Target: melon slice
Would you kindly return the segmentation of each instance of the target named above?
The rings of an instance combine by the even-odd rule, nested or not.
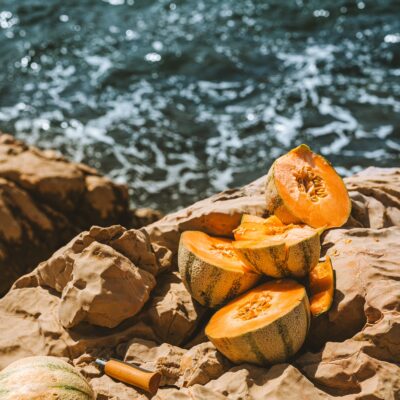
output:
[[[289,279],[271,281],[254,288],[232,301],[215,313],[206,326],[205,333],[218,350],[234,363],[249,362],[262,365],[277,363],[286,361],[298,351],[302,345],[309,329],[310,321],[309,303],[305,288],[297,282]]]
[[[263,221],[249,222],[249,218],[242,219],[241,225],[233,232],[236,240],[233,244],[234,249],[242,260],[253,267],[256,272],[268,275],[277,278],[288,276],[302,277],[308,274],[311,269],[317,264],[320,256],[320,236],[321,230],[315,229],[305,225],[294,225],[296,224],[284,225],[275,215]]]
[[[178,265],[181,278],[185,286],[194,299],[203,305],[210,307],[214,307],[223,303],[254,286],[259,280],[261,276],[253,271],[249,266],[238,257],[232,246],[232,241],[228,239],[212,237],[203,232],[195,231],[187,231],[182,233],[180,240],[178,254]]]
[[[91,387],[84,377],[71,365],[60,358],[49,356],[34,356],[21,359],[12,363],[0,372],[0,399],[11,400],[95,400],[95,395]]]
[[[282,233],[292,228],[294,225],[286,225],[281,222],[276,216],[272,216],[268,218],[263,218],[251,215],[245,214],[241,218],[241,223],[238,228],[233,231],[235,240],[258,240],[261,236],[270,235],[274,235],[277,233]]]
[[[311,271],[309,275],[309,282],[311,295],[310,308],[312,315],[316,317],[323,313],[328,312],[333,302],[334,292],[334,272],[332,266],[330,257],[328,255],[325,261],[318,263]]]
[[[284,224],[295,223],[304,223],[315,228],[320,227],[330,228],[342,226],[348,219],[351,209],[351,202],[346,188],[342,180],[331,165],[321,156],[312,152],[310,148],[303,144],[277,159],[272,166],[267,176],[266,193],[266,205],[270,214],[275,214]]]

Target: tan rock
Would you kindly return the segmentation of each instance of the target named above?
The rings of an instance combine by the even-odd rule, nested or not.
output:
[[[201,306],[192,299],[177,274],[167,274],[158,283],[156,288],[152,294],[152,300],[149,306],[148,314],[150,318],[152,327],[157,335],[165,342],[175,345],[180,345],[190,338],[190,336],[199,325],[202,317],[205,313],[205,308]]]
[[[124,361],[137,365],[150,371],[158,371],[163,375],[159,386],[174,385],[180,376],[180,364],[182,357],[186,351],[176,346],[164,343],[159,346],[156,342],[135,338],[126,345],[127,349],[124,357]]]
[[[163,389],[161,388],[153,398],[155,400],[218,400],[228,400],[228,397],[224,396],[219,393],[200,385],[196,385],[189,388],[184,388],[180,390],[176,389]]]
[[[392,363],[374,357],[375,349],[369,342],[350,339],[340,343],[328,342],[324,347],[322,351],[317,353],[308,353],[301,357],[296,362],[301,370],[314,382],[323,387],[328,392],[335,396],[348,399],[369,399],[373,398],[380,399],[397,399],[400,394],[400,367],[394,363]]]
[[[0,302],[0,369],[20,358],[35,355],[49,355],[67,357],[72,360],[78,358],[85,353],[89,353],[95,356],[111,356],[112,350],[121,343],[127,342],[133,337],[149,338],[155,341],[156,337],[150,327],[140,320],[140,316],[126,320],[117,327],[113,329],[82,325],[73,329],[65,329],[61,324],[58,317],[58,310],[60,303],[60,298],[54,291],[40,287],[31,287],[11,290]]]
[[[262,216],[266,212],[264,191],[265,181],[265,176],[240,189],[230,189],[206,199],[198,202],[191,206],[175,213],[166,216],[160,220],[144,228],[150,235],[152,240],[168,248],[174,253],[176,253],[179,242],[180,233],[186,230],[200,230],[216,236],[228,236],[232,235],[232,230],[238,226],[242,213],[248,213]]]
[[[95,170],[80,164],[70,162],[57,153],[50,151],[41,151],[36,148],[27,146],[9,135],[0,134],[0,271],[2,278],[0,282],[0,295],[4,294],[14,280],[34,267],[39,262],[47,258],[56,249],[63,245],[75,235],[93,224],[104,224],[123,223],[129,221],[129,209],[128,194],[126,186],[115,184],[108,179],[100,176]]]
[[[242,364],[227,371],[218,358],[220,354],[208,345],[202,333],[208,314],[192,300],[176,274],[169,271],[176,249],[180,231],[186,229],[202,229],[206,224],[212,233],[227,233],[243,211],[261,215],[263,196],[258,182],[238,191],[229,191],[168,217],[140,231],[128,231],[120,226],[105,228],[96,227],[79,235],[30,274],[18,280],[11,291],[0,302],[0,368],[20,357],[37,354],[47,354],[67,357],[90,377],[98,374],[91,364],[98,354],[107,357],[116,355],[152,368],[165,368],[166,383],[193,385],[179,389],[161,388],[154,398],[159,399],[326,399],[397,399],[400,395],[399,370],[400,348],[399,314],[400,306],[400,226],[397,219],[399,198],[398,181],[400,170],[379,170],[373,169],[346,180],[354,200],[352,217],[345,228],[328,231],[323,236],[322,254],[331,256],[336,276],[336,290],[332,309],[326,314],[313,320],[307,344],[290,363],[263,368]],[[83,321],[71,329],[64,329],[58,318],[62,291],[75,280],[75,267],[95,248],[107,249],[103,262],[117,258],[155,276],[158,282],[142,310],[113,328],[97,327]],[[99,398],[141,398],[142,393],[103,376],[92,380],[100,389]],[[87,276],[87,286],[98,279],[93,268],[94,280]],[[88,300],[84,308],[90,308],[94,302]],[[149,236],[157,240],[157,244],[151,243]],[[172,345],[186,346],[186,351]],[[79,294],[73,294],[75,302]],[[84,266],[77,269],[89,270]]]
[[[395,168],[382,168],[370,167],[351,177],[344,179],[352,201],[352,217],[349,222],[348,226],[371,228],[380,228],[394,226],[400,226],[400,170]]]
[[[111,328],[116,326],[123,321],[137,314],[148,300],[150,291],[155,287],[155,279],[149,272],[139,269],[127,258],[123,256],[111,247],[100,243],[92,242],[74,261],[71,279],[63,289],[59,311],[60,321],[64,327],[69,328],[75,326],[82,321],[86,321],[91,324]]]
[[[138,208],[132,211],[132,219],[131,226],[135,228],[138,228],[146,226],[159,220],[163,217],[162,213],[160,211],[149,208]]]
[[[95,400],[148,400],[148,397],[144,393],[136,389],[131,386],[126,385],[120,382],[114,380],[106,375],[104,375],[98,378],[93,378],[90,383],[97,396]]]
[[[244,364],[233,368],[218,379],[209,382],[205,387],[226,396],[230,400],[253,399],[289,400],[308,399],[312,400],[333,399],[332,397],[318,389],[294,367],[288,364],[279,364],[274,366],[269,369],[261,368],[247,364]]]
[[[197,384],[203,385],[211,380],[218,378],[232,366],[230,362],[217,351],[214,345],[210,342],[206,342],[193,347],[183,355],[180,361],[180,378],[177,384],[180,386],[188,387]]]

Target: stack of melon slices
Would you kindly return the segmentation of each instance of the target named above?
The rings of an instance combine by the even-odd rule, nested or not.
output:
[[[297,352],[303,344],[310,325],[310,313],[315,317],[329,310],[333,300],[334,290],[334,275],[330,259],[319,263],[320,253],[320,235],[326,229],[343,226],[350,214],[351,204],[345,185],[332,166],[322,157],[312,152],[308,146],[301,145],[275,161],[267,176],[266,195],[266,208],[271,216],[267,218],[244,214],[240,224],[232,233],[233,238],[217,238],[198,231],[186,231],[181,234],[178,256],[179,269],[182,280],[194,299],[208,307],[223,306],[211,318],[206,328],[206,334],[221,353],[234,362],[251,362],[262,365],[285,361]],[[305,287],[293,279],[309,276],[310,302]],[[269,281],[254,288],[260,280]]]

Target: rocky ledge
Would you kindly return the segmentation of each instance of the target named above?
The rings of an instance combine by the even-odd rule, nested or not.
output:
[[[77,366],[90,381],[99,399],[147,399],[149,395],[103,375],[92,362],[97,357],[117,357],[140,365],[145,368],[159,370],[163,375],[162,386],[153,399],[231,399],[398,399],[400,391],[400,170],[370,168],[346,181],[353,204],[352,215],[345,227],[328,231],[322,236],[322,255],[331,255],[336,277],[336,288],[333,306],[328,313],[314,320],[306,344],[290,362],[266,368],[245,364],[234,366],[219,353],[204,335],[203,328],[210,312],[195,303],[185,289],[176,270],[176,253],[180,231],[196,229],[219,235],[229,234],[238,223],[242,213],[264,215],[264,177],[240,189],[223,192],[139,230],[123,228],[119,225],[102,228],[95,226],[77,236],[29,274],[17,280],[10,291],[0,302],[0,368],[19,358],[30,355],[52,355],[64,357]]]
[[[95,224],[106,226],[113,224],[121,224],[131,227],[140,227],[161,217],[156,212],[146,209],[130,210],[128,191],[126,185],[119,185],[102,176],[95,170],[83,164],[70,162],[58,153],[50,150],[42,151],[34,147],[28,146],[9,135],[0,133],[0,275],[0,295],[4,293],[18,277],[27,272],[47,258],[57,249],[69,241],[73,236]]]

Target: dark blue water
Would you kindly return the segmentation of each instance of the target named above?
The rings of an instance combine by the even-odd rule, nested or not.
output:
[[[83,161],[131,187],[133,203],[143,206],[152,206],[169,211],[227,187],[240,185],[264,174],[275,157],[304,141],[328,157],[344,175],[369,165],[400,166],[400,1],[286,1],[214,0],[166,1],[132,0],[0,0],[0,128],[38,146],[57,148],[75,160]]]

